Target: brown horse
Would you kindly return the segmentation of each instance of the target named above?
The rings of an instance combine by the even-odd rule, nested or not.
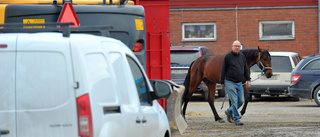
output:
[[[185,90],[183,99],[182,103],[183,107],[183,116],[185,116],[187,105],[193,93],[194,93],[202,80],[206,84],[209,90],[209,97],[208,102],[213,112],[216,121],[220,122],[220,123],[224,122],[222,118],[220,118],[215,108],[214,103],[214,98],[216,90],[216,83],[220,83],[219,78],[220,80],[220,71],[223,59],[225,55],[211,55],[207,56],[202,56],[197,59],[191,63],[188,73],[184,82]],[[268,79],[273,75],[271,65],[271,57],[268,51],[258,47],[258,49],[245,49],[241,51],[246,57],[247,64],[249,68],[257,63],[260,68],[262,73],[265,74]],[[249,95],[246,91],[246,87],[244,84],[243,89],[244,87],[245,102],[243,107],[240,113],[242,116],[245,112],[249,99]],[[243,83],[246,81],[244,77]]]

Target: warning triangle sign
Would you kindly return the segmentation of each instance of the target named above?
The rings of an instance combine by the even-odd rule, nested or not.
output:
[[[70,25],[70,27],[79,27],[80,23],[78,19],[71,3],[65,3],[63,8],[59,16],[58,23],[68,23],[73,22],[74,24],[75,25]]]

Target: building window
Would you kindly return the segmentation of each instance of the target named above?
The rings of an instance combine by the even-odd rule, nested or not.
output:
[[[183,23],[182,26],[182,41],[216,41],[216,23]]]
[[[295,38],[294,25],[294,21],[263,21],[259,22],[259,39],[262,40],[274,40],[289,39],[293,39]]]

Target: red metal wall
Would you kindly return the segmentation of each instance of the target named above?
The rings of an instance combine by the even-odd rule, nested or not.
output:
[[[242,7],[256,7],[275,6],[300,6],[305,5],[303,6],[310,5],[316,5],[318,4],[318,0],[170,0],[170,9],[175,8],[208,8],[227,7],[237,7],[235,6]]]
[[[147,74],[150,79],[154,79],[169,80],[171,79],[170,66],[170,47],[169,24],[169,0],[142,0],[136,1],[136,5],[141,5],[145,8],[145,12],[146,16],[145,19],[147,38],[146,48],[147,50],[147,65],[146,63]],[[163,99],[158,101],[165,110],[165,99]]]

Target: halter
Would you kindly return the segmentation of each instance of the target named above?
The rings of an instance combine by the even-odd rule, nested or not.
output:
[[[272,71],[272,67],[265,67],[261,61],[260,56],[260,51],[259,54],[259,60],[257,65],[258,65],[259,68],[259,63],[262,67],[261,71],[261,75],[264,75],[263,71],[266,69],[271,69]]]

